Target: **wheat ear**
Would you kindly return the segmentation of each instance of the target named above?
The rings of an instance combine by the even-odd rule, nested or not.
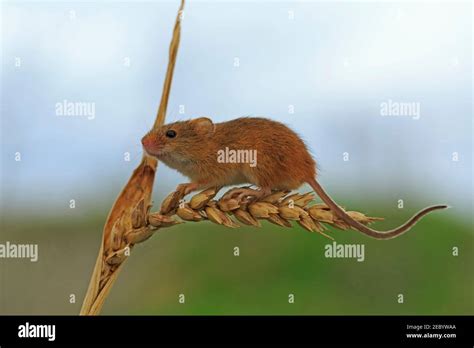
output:
[[[231,228],[240,227],[239,223],[257,227],[261,227],[260,220],[265,220],[282,227],[292,227],[291,221],[294,221],[310,232],[316,232],[330,239],[335,239],[325,233],[325,224],[344,230],[351,229],[348,225],[340,219],[324,204],[314,204],[315,193],[310,192],[303,194],[284,191],[276,191],[265,197],[242,203],[232,198],[227,198],[233,189],[217,200],[214,198],[218,192],[218,188],[210,188],[195,195],[188,201],[184,201],[180,191],[171,192],[164,200],[158,212],[150,213],[150,206],[145,206],[144,199],[138,203],[133,212],[133,228],[125,234],[126,243],[131,244],[139,243],[147,239],[160,228],[173,226],[186,221],[193,222],[208,220],[214,223]],[[383,220],[383,218],[369,217],[359,212],[347,210],[347,214],[360,223],[369,224],[375,221]],[[113,258],[115,254],[111,253],[109,257]]]
[[[266,220],[281,227],[292,227],[291,221],[295,221],[302,227],[311,232],[316,232],[334,241],[332,236],[325,233],[325,224],[344,230],[351,229],[348,225],[337,217],[325,204],[314,204],[315,193],[310,192],[303,194],[284,191],[276,191],[265,197],[240,204],[236,199],[228,198],[214,199],[218,191],[218,188],[210,188],[195,195],[187,202],[183,200],[182,191],[174,191],[165,198],[158,212],[150,213],[149,197],[136,200],[139,194],[127,195],[141,191],[127,191],[118,198],[124,197],[137,203],[134,207],[126,213],[108,219],[106,227],[110,225],[110,232],[104,242],[99,259],[101,272],[96,275],[93,284],[97,285],[98,302],[94,302],[90,307],[90,312],[83,314],[96,314],[102,305],[105,297],[134,245],[143,242],[152,236],[159,229],[173,226],[186,221],[191,222],[197,222],[207,220],[217,224],[232,228],[240,227],[239,223],[257,227],[261,227],[260,220]],[[346,213],[358,222],[369,224],[375,221],[383,220],[383,218],[369,217],[359,212],[350,211]],[[222,197],[228,196],[229,192]]]

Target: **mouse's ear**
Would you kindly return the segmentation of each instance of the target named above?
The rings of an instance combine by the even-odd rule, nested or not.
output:
[[[206,117],[201,117],[199,118],[193,119],[191,122],[194,127],[195,130],[200,134],[206,134],[210,135],[214,132],[215,126],[212,121],[212,120]]]

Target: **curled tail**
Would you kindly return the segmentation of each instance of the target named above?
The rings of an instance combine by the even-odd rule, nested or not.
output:
[[[339,218],[353,228],[375,239],[389,239],[394,238],[406,232],[420,220],[425,215],[436,210],[449,208],[447,205],[436,205],[424,208],[411,218],[404,224],[395,229],[384,231],[379,231],[372,229],[361,223],[355,220],[351,217],[341,208],[337,204],[324,190],[318,182],[313,178],[307,182],[319,196]]]

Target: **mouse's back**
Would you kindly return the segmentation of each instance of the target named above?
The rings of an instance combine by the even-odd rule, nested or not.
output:
[[[304,142],[295,132],[285,125],[279,122],[264,118],[250,117],[244,117],[221,123],[217,123],[214,135],[216,143],[234,150],[246,150],[255,151],[256,157],[255,166],[243,165],[242,170],[250,182],[262,187],[270,187],[276,189],[296,189],[310,177],[314,179],[316,172],[316,166],[315,162],[309,153]]]

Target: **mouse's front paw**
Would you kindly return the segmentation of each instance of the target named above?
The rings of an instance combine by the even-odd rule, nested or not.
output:
[[[166,197],[161,206],[161,213],[166,215],[175,212],[179,204],[184,198],[188,193],[195,191],[198,187],[198,185],[194,183],[185,183],[177,186],[175,190]]]
[[[176,189],[175,191],[179,192],[182,197],[183,197],[192,192],[197,190],[198,188],[198,184],[194,183],[186,183],[182,184],[179,184]]]

